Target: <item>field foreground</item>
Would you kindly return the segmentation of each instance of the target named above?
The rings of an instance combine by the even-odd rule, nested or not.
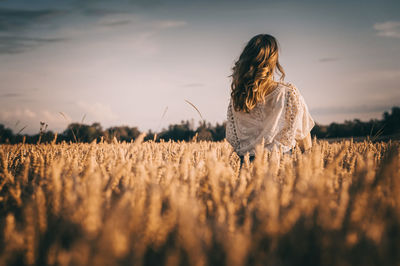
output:
[[[278,151],[269,152],[259,148],[255,161],[240,168],[238,159],[227,142],[155,143],[138,141],[134,143],[90,144],[0,145],[0,265],[313,265],[400,265],[400,142],[377,143],[344,141],[333,143],[315,140],[311,153],[301,154],[297,149],[293,155],[283,155]]]

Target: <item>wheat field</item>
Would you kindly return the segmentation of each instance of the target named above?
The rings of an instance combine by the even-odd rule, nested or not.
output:
[[[72,144],[0,145],[0,265],[400,265],[400,142],[354,142],[350,140],[332,143],[314,139],[312,151],[303,155],[297,147],[293,154],[281,154],[279,150],[267,151],[258,146],[255,160],[250,163],[247,159],[241,168],[239,159],[227,142],[143,142],[143,136],[133,143],[121,143],[115,140],[111,143]]]

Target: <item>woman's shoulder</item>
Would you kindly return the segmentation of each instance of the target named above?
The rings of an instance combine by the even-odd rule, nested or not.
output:
[[[298,92],[298,88],[291,82],[284,81],[280,81],[278,82],[279,86],[280,87],[286,90],[286,91],[297,92]]]
[[[288,94],[292,95],[296,94],[297,89],[295,85],[293,83],[287,82],[279,81],[278,80],[277,85],[274,90],[269,93],[265,96],[266,99],[270,98],[283,97],[290,95]]]
[[[285,96],[286,101],[288,101],[292,103],[292,105],[300,105],[300,103],[304,101],[300,91],[299,90],[293,83],[289,82],[279,82],[281,89],[280,89],[283,93],[281,94]]]
[[[281,82],[283,81],[279,82],[279,86],[281,87],[281,91],[285,93],[286,97],[297,99],[301,98],[302,96],[300,91],[299,90],[293,83],[289,82]]]

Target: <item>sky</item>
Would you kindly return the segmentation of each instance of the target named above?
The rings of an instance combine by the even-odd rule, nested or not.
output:
[[[331,1],[300,0],[265,1],[255,0],[243,1],[231,0],[211,1],[115,0],[111,1],[91,0],[25,0],[0,0],[0,122],[16,132],[26,126],[24,133],[38,133],[41,121],[47,122],[49,130],[62,132],[70,122],[100,123],[104,128],[123,125],[135,126],[144,131],[159,131],[183,120],[200,121],[200,116],[185,100],[194,104],[208,123],[222,123],[226,118],[226,111],[229,100],[232,66],[251,37],[262,32],[276,37],[280,45],[280,61],[286,73],[286,80],[296,85],[302,94],[316,123],[327,125],[332,122],[341,122],[358,118],[364,121],[374,118],[380,119],[383,113],[400,104],[400,0]]]

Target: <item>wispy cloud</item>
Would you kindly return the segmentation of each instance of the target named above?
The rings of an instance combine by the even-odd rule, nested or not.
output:
[[[157,21],[155,22],[155,26],[160,29],[164,29],[180,27],[184,26],[188,23],[186,21],[180,20],[163,20],[161,21]]]
[[[363,104],[365,105],[344,106],[331,106],[315,108],[310,109],[310,112],[314,114],[323,115],[345,114],[358,114],[376,112],[382,112],[391,108],[391,106],[385,105],[371,105]]]
[[[350,81],[356,82],[369,83],[376,82],[391,81],[400,82],[400,69],[375,69],[377,70],[365,71],[367,72],[362,72],[353,76]]]
[[[4,93],[0,95],[0,97],[5,98],[13,98],[22,96],[22,94],[20,93]]]
[[[39,123],[39,120],[54,124],[55,123],[57,124],[64,123],[62,117],[56,112],[52,112],[48,110],[33,110],[29,108],[25,108],[17,107],[16,108],[9,110],[0,110],[0,122],[9,121],[27,121],[31,120],[31,122]]]
[[[391,38],[400,38],[400,21],[388,21],[381,23],[377,23],[373,25],[373,28],[377,31],[377,35],[379,36]]]
[[[65,12],[64,10],[50,9],[37,10],[25,9],[10,9],[0,8],[0,32],[10,32],[16,30],[23,30],[27,27],[29,27],[36,23],[42,23],[47,22],[48,19],[51,19]]]
[[[21,121],[25,124],[32,120],[37,119],[37,115],[35,112],[28,108],[16,108],[12,110],[0,110],[0,123],[4,124],[9,127],[15,127],[16,124],[20,124]]]
[[[110,14],[103,16],[98,17],[97,20],[97,24],[101,26],[112,27],[116,27],[128,25],[134,22],[139,22],[139,18],[133,14],[124,12],[126,13],[120,13]]]
[[[32,49],[44,44],[46,44],[65,41],[67,39],[61,38],[35,38],[27,37],[7,36],[0,36],[0,54],[10,54],[21,53]]]
[[[38,9],[22,8],[16,9],[0,8],[0,54],[10,54],[21,53],[47,43],[62,41],[64,39],[53,38],[49,38],[26,36],[29,29],[39,24],[48,25],[48,23],[62,14],[66,14],[68,10],[55,9],[51,8],[45,9]]]
[[[203,87],[206,85],[203,83],[186,83],[188,84],[183,84],[182,87],[190,88],[195,87]]]
[[[83,113],[87,114],[87,117],[92,120],[95,120],[100,122],[107,121],[112,121],[118,118],[118,117],[112,110],[110,106],[99,102],[92,103],[81,101],[77,103],[77,104],[80,109],[82,109]]]
[[[318,61],[322,63],[331,62],[337,61],[340,59],[337,57],[322,57],[324,58],[320,58]]]
[[[158,21],[144,21],[138,20],[136,24],[141,24],[141,28],[146,29],[142,32],[137,34],[129,41],[130,45],[130,49],[137,52],[143,56],[152,56],[156,54],[160,51],[161,47],[159,42],[154,41],[154,37],[161,32],[165,30],[168,30],[172,28],[179,27],[186,25],[186,21],[176,21],[172,20]]]
[[[183,20],[170,19],[160,20],[153,20],[135,15],[144,9],[158,7],[163,4],[158,0],[136,0],[132,1],[118,0],[112,2],[106,1],[89,0],[69,1],[60,0],[59,5],[51,2],[43,2],[36,4],[27,2],[18,6],[4,5],[0,5],[0,54],[16,54],[25,52],[50,43],[72,40],[76,37],[78,38],[89,31],[91,34],[105,30],[111,30],[116,27],[131,26],[134,24],[134,29],[146,32],[134,35],[139,36],[137,41],[141,43],[143,38],[147,40],[153,35],[163,30],[185,26],[187,22]],[[80,33],[71,36],[63,34],[65,30],[71,28]],[[38,32],[44,28],[53,30],[40,33]],[[76,23],[80,23],[81,27],[76,27]],[[50,35],[52,31],[55,35],[54,36]]]
[[[110,15],[114,15],[117,14],[126,13],[127,11],[113,9],[99,8],[92,8],[88,7],[90,8],[83,8],[79,11],[84,15],[98,17],[102,17]]]
[[[89,13],[87,14],[98,15],[108,14],[112,12],[123,12],[127,10],[138,9],[151,9],[153,10],[160,7],[165,6],[164,2],[160,0],[127,0],[129,1],[123,0],[105,1],[99,0],[80,0],[73,2],[73,6],[77,9],[84,11]],[[174,1],[170,1],[169,5],[170,4]],[[122,6],[125,9],[121,9]],[[118,7],[119,9],[115,8]]]
[[[39,132],[40,124],[39,126],[40,121],[46,122],[49,126],[48,130],[53,130],[60,131],[64,130],[67,126],[72,120],[66,113],[64,118],[57,112],[51,111],[46,109],[36,110],[29,108],[25,108],[18,106],[12,109],[2,110],[0,108],[0,123],[3,124],[17,132],[23,125],[27,126],[23,133],[34,134]],[[65,118],[68,120],[66,122]]]
[[[109,27],[122,26],[130,24],[132,21],[128,19],[122,19],[120,20],[112,20],[104,22],[101,22],[101,25],[107,26]]]

